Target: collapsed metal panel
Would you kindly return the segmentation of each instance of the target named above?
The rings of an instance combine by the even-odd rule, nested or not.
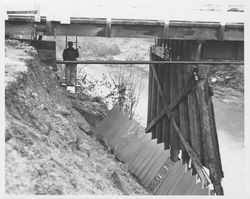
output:
[[[170,155],[169,150],[164,150],[164,144],[156,144],[156,140],[152,140],[150,134],[145,134],[144,129],[135,121],[130,119],[121,111],[120,111],[118,106],[115,106],[100,123],[94,130],[95,136],[99,139],[103,140],[107,146],[113,150],[119,160],[127,164],[129,171],[139,178],[143,185],[149,190],[156,195],[209,195],[209,188],[203,189],[200,184],[196,184],[196,178],[191,176],[190,171],[186,170],[187,166],[180,163],[181,161],[174,163],[169,159]]]

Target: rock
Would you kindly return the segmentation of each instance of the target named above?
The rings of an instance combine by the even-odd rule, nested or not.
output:
[[[217,80],[214,76],[212,79],[211,77],[211,82],[215,83]]]
[[[66,132],[65,131],[65,135],[64,135],[67,140],[68,143],[72,142],[76,143],[78,138],[77,135],[72,127],[72,126],[69,125]]]
[[[122,185],[122,183],[120,179],[119,174],[115,171],[111,174],[112,180],[115,186],[125,194],[127,194],[124,189]]]
[[[77,99],[77,95],[74,93],[67,92],[66,94],[67,96],[68,97],[73,99]]]
[[[34,93],[31,94],[31,96],[34,100],[38,95],[38,94],[34,92]]]
[[[58,105],[57,107],[57,111],[62,115],[64,116],[68,116],[72,113],[71,112],[67,110],[67,109],[63,107]]]
[[[48,66],[48,69],[51,71],[55,70],[54,69],[54,67],[52,66]]]
[[[225,78],[226,80],[234,78],[231,76],[227,76],[229,75],[225,76]]]
[[[46,106],[42,103],[43,104],[40,104],[37,108],[41,110],[48,110]]]
[[[90,126],[89,125],[85,125],[80,123],[81,124],[78,124],[80,130],[84,131],[87,135],[93,135],[93,132]]]
[[[10,133],[9,130],[6,130],[5,133],[5,142],[6,142],[12,138],[13,137]]]

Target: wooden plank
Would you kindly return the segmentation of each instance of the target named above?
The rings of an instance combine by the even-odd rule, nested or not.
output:
[[[171,150],[170,148],[171,159],[174,163],[175,162],[178,160],[179,148],[179,140],[178,136],[175,131],[174,125],[170,123],[170,140]],[[178,93],[177,82],[176,67],[172,65],[171,64],[170,71],[170,98],[171,102],[173,101],[177,94]],[[177,110],[175,109],[173,109],[172,113],[172,117],[173,117],[177,124],[177,127],[179,124],[179,115]]]
[[[157,84],[155,80],[156,79],[153,79],[152,86],[152,91],[151,106],[151,119],[155,117],[157,112],[157,97],[156,99],[158,91]],[[152,135],[152,139],[155,139],[156,137],[156,128],[154,127],[152,128],[151,129]],[[156,70],[156,65],[154,64],[150,66],[153,71],[153,69]],[[154,57],[153,58],[154,60]]]
[[[217,172],[217,175],[214,175],[214,189],[217,195],[223,195],[224,193],[223,186],[222,188],[221,182],[221,178],[224,178],[224,173],[222,169],[220,153],[219,148],[219,144],[217,135],[217,131],[215,122],[214,107],[213,109],[212,97],[210,96],[208,100],[209,108],[210,116],[211,114],[210,121],[212,135],[214,136],[214,144],[213,149],[218,149],[216,150],[215,151],[217,161],[213,161],[213,164],[216,164],[216,167],[215,172]],[[210,171],[212,176],[213,174],[213,172]],[[211,166],[212,168],[212,163]]]
[[[208,102],[209,95],[207,78],[203,79],[199,79],[197,86],[196,93],[198,101],[198,108],[200,115],[201,126],[202,140],[203,151],[207,151],[202,153],[204,153],[204,157],[205,161],[208,166],[210,173],[210,178],[213,184],[214,184],[214,188],[217,195],[222,195],[224,194],[223,189],[221,185],[221,179],[223,176],[222,169],[220,163],[219,149],[217,137],[217,133],[214,129],[213,120],[215,120],[210,118],[215,116],[213,115]],[[199,60],[201,57],[201,49],[197,47],[197,51],[195,53],[195,60]],[[203,65],[202,70],[204,74],[203,76],[207,77],[209,71],[209,67],[204,67]],[[208,157],[208,161],[206,160]],[[201,46],[201,44],[198,45]]]
[[[218,172],[222,173],[221,174],[222,179],[224,176],[223,170],[222,169],[220,153],[219,147],[219,143],[217,133],[215,118],[214,107],[213,108],[212,96],[209,96],[208,101],[209,110],[210,118],[211,131],[213,134],[215,142],[215,144],[214,148],[216,148],[219,150],[216,150],[217,162],[218,168],[217,166]]]
[[[188,106],[187,101],[187,97],[179,103],[179,112],[180,130],[182,131],[184,139],[189,143],[190,143],[190,139],[189,141],[190,136],[189,125]],[[178,87],[179,92],[181,92],[181,90],[185,85],[188,82],[185,82],[182,68],[184,66],[181,66],[177,68]],[[188,163],[189,159],[188,153],[187,152],[183,144],[181,142],[181,146],[183,163]]]
[[[210,174],[210,178],[212,182],[214,185],[215,191],[217,195],[223,195],[223,189],[221,185],[221,179],[223,176],[220,169],[218,165],[220,165],[220,157],[218,157],[218,153],[215,152],[220,150],[216,141],[214,129],[211,128],[211,111],[209,111],[208,96],[208,88],[206,80],[202,80],[204,79],[198,81],[197,88],[197,93],[199,106],[199,110],[201,117],[202,129],[202,133],[204,150],[206,151],[206,156],[204,157],[208,157],[208,161]]]
[[[192,161],[192,163],[195,168],[201,179],[201,180],[205,187],[209,185],[209,182],[207,178],[206,173],[204,170],[200,161],[197,157],[196,153],[193,150],[183,137],[182,134],[175,121],[172,116],[171,118],[171,122],[173,125],[180,139],[184,145]]]
[[[201,132],[200,115],[198,109],[198,104],[196,94],[195,95],[196,86],[194,86],[188,95],[188,108],[189,118],[190,136],[191,146],[194,151],[196,154],[198,159],[201,160],[202,158],[201,136]],[[193,169],[193,175],[197,172],[195,171],[197,170]]]
[[[160,143],[162,143],[162,120],[156,124],[156,132],[157,144]],[[160,113],[163,108],[162,103],[163,103],[163,99],[158,91],[157,96],[157,116]],[[162,84],[162,68],[159,64],[157,67],[157,71],[160,83]]]
[[[186,96],[192,87],[195,83],[193,76],[192,78],[191,76],[187,82],[186,86],[182,89],[181,90],[177,95],[172,101],[169,105],[168,108],[171,110],[175,108]],[[155,116],[145,130],[147,132],[165,115],[167,114],[167,109],[164,108],[157,116]],[[166,95],[169,91],[169,87],[167,91],[166,89]],[[165,85],[168,83],[164,84]]]
[[[153,76],[151,67],[149,64],[149,73],[148,88],[148,106],[147,121],[147,125],[151,122],[152,118],[151,119],[152,109],[151,111],[152,101],[151,103],[152,99],[152,92],[153,86],[152,88],[153,83],[154,79],[153,81]],[[150,52],[150,60],[152,60],[152,56]],[[150,131],[146,131],[147,134]]]
[[[188,108],[187,95],[186,95],[179,105],[179,109],[180,115],[179,113],[180,119],[180,129],[182,130],[183,134],[183,136],[188,143],[191,144],[190,139],[189,117],[188,112]],[[185,68],[185,65],[179,65],[178,70],[178,77],[179,75],[178,82],[178,89],[182,89],[178,91],[183,93],[182,88],[187,86],[185,85],[191,85],[192,83],[186,80],[183,68]],[[187,60],[187,53],[188,41],[183,40],[182,43],[180,51],[180,60]],[[182,151],[182,155],[181,160],[182,158],[182,163],[187,166],[190,160],[188,153],[185,148],[183,144],[181,146]],[[194,85],[194,80],[192,76],[193,82]]]
[[[169,106],[170,102],[170,86],[169,81],[170,83],[170,69],[171,68],[163,66],[163,71],[162,73],[164,74],[163,83],[163,91],[165,95],[165,99],[163,98],[161,99],[165,100],[166,105]],[[169,118],[165,115],[162,120],[162,137],[164,144],[164,149],[166,150],[170,148],[170,139],[169,141],[170,133],[170,123]],[[163,107],[164,109],[164,106]]]

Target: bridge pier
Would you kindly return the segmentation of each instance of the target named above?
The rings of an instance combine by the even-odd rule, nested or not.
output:
[[[204,186],[207,186],[207,175],[202,168],[205,167],[209,170],[209,177],[213,185],[217,195],[223,195],[223,189],[221,185],[221,180],[224,176],[222,169],[214,115],[212,100],[209,90],[208,77],[210,66],[202,64],[197,65],[191,64],[161,65],[151,64],[149,72],[149,90],[153,90],[149,92],[148,103],[148,118],[146,132],[152,132],[152,139],[156,138],[158,143],[165,142],[165,149],[170,149],[170,156],[172,161],[175,162],[180,158],[184,160],[183,163],[191,162],[192,175],[197,173]],[[160,38],[156,43],[156,45],[151,47],[150,56],[153,61],[158,60],[169,60],[174,61],[183,60],[202,61],[203,56],[202,51],[204,48],[204,42],[201,41],[169,40],[162,41]],[[156,128],[160,125],[164,125],[164,128]],[[157,88],[151,88],[157,83]],[[165,77],[163,81],[161,75]],[[163,102],[163,107],[159,104]]]

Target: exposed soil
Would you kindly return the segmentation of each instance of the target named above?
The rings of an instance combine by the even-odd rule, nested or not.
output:
[[[117,161],[107,148],[96,140],[92,135],[92,129],[96,124],[106,113],[107,109],[105,105],[84,94],[80,96],[68,93],[59,87],[56,75],[50,68],[43,66],[35,56],[36,52],[33,48],[15,41],[6,41],[6,63],[5,70],[6,78],[5,97],[6,105],[5,147],[6,151],[5,162],[5,173],[6,177],[5,188],[7,194],[115,194],[120,195],[141,194],[149,194],[127,170],[126,165]]]

